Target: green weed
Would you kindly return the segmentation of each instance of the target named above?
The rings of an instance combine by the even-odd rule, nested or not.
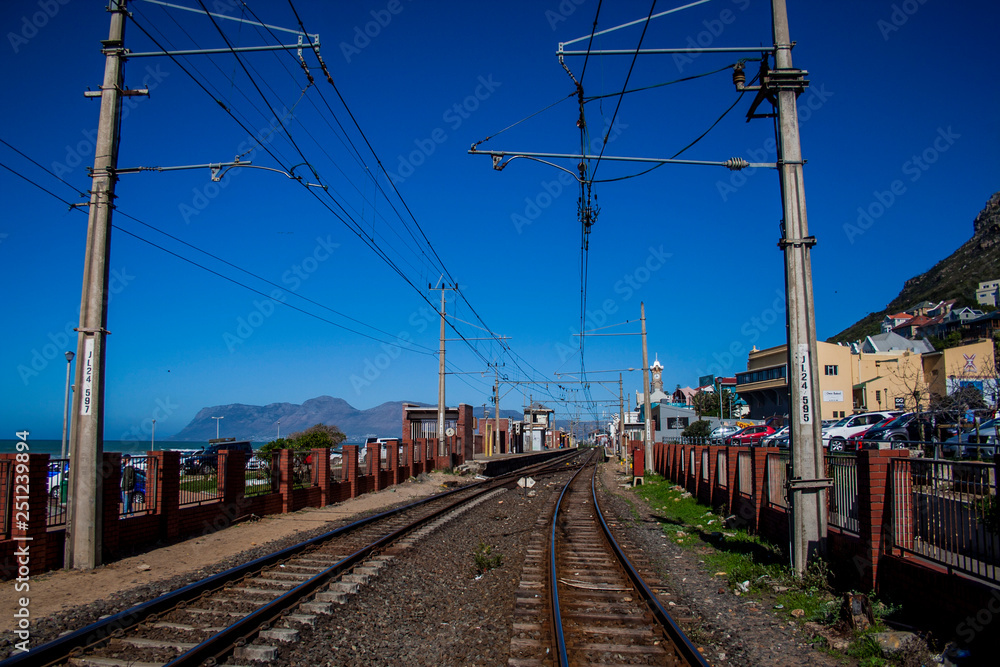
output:
[[[484,574],[489,570],[497,568],[501,566],[503,557],[501,553],[493,553],[493,547],[482,542],[481,541],[473,553],[474,565],[476,576]]]

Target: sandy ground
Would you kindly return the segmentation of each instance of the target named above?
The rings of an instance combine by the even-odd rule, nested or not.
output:
[[[410,500],[415,500],[443,490],[443,481],[459,479],[454,476],[436,472],[428,475],[425,481],[410,480],[406,483],[323,508],[307,508],[291,514],[269,515],[254,523],[244,522],[206,536],[197,537],[136,556],[115,561],[89,571],[59,570],[31,576],[29,593],[17,592],[13,581],[0,582],[0,632],[5,634],[14,628],[13,613],[20,597],[29,597],[31,614],[35,618],[44,618],[67,608],[86,605],[121,591],[195,571],[251,548],[301,532],[311,531],[329,523]]]

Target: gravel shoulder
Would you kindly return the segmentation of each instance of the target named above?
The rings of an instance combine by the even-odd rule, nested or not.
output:
[[[795,622],[787,622],[777,617],[766,603],[739,596],[707,571],[698,554],[712,550],[707,546],[693,550],[679,546],[665,538],[655,513],[627,484],[630,479],[619,472],[621,468],[610,462],[601,466],[600,485],[602,509],[618,518],[628,537],[660,575],[668,592],[666,599],[674,603],[667,608],[695,645],[703,649],[703,656],[712,665],[828,666],[854,664],[853,660],[836,658],[815,648],[810,635]]]
[[[294,513],[266,516],[257,521],[240,523],[221,530],[111,562],[89,571],[59,570],[31,576],[28,593],[16,591],[12,581],[0,586],[0,659],[9,655],[18,597],[30,597],[31,644],[36,646],[67,630],[77,628],[195,581],[331,530],[361,516],[410,502],[445,490],[443,482],[460,480],[464,484],[470,479],[434,472],[386,489],[322,508],[307,508]]]

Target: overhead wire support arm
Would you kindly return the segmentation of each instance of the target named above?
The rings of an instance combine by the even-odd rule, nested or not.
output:
[[[636,54],[643,55],[697,54],[704,53],[753,53],[772,52],[773,48],[758,46],[754,47],[687,47],[665,48],[630,49],[616,49],[592,50],[588,53],[593,56],[610,55],[627,55],[632,56]],[[556,51],[559,56],[586,56],[588,51]]]
[[[159,166],[147,167],[143,166],[118,168],[113,171],[117,175],[149,171],[162,172],[208,168],[212,171],[211,181],[219,182],[225,174],[232,169],[242,167],[258,169],[275,172],[285,175],[289,179],[298,181],[309,187],[315,187],[325,189],[329,186],[303,181],[302,177],[294,174],[294,169],[306,163],[301,163],[292,167],[290,172],[276,168],[253,165],[251,161],[242,162],[238,160],[234,162],[171,166],[163,167]]]
[[[600,160],[660,164],[679,164],[713,166],[725,167],[731,170],[741,170],[749,167],[758,168],[777,168],[777,163],[752,163],[740,158],[734,158],[724,161],[705,161],[668,158],[652,158],[604,155]],[[501,170],[514,159],[522,157],[529,158],[567,159],[582,160],[598,159],[598,155],[502,151],[483,151],[475,149],[469,149],[468,154],[490,155],[493,159],[494,167],[497,171]],[[505,157],[509,158],[506,162],[502,161]]]

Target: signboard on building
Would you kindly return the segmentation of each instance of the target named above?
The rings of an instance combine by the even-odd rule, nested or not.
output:
[[[825,402],[843,402],[843,391],[839,390],[824,390],[822,393],[822,400]]]
[[[700,376],[698,382],[698,387],[714,386],[715,382],[715,375],[707,375],[705,376]]]
[[[901,410],[905,409],[905,398],[901,397],[897,397],[894,404],[896,409]]]

